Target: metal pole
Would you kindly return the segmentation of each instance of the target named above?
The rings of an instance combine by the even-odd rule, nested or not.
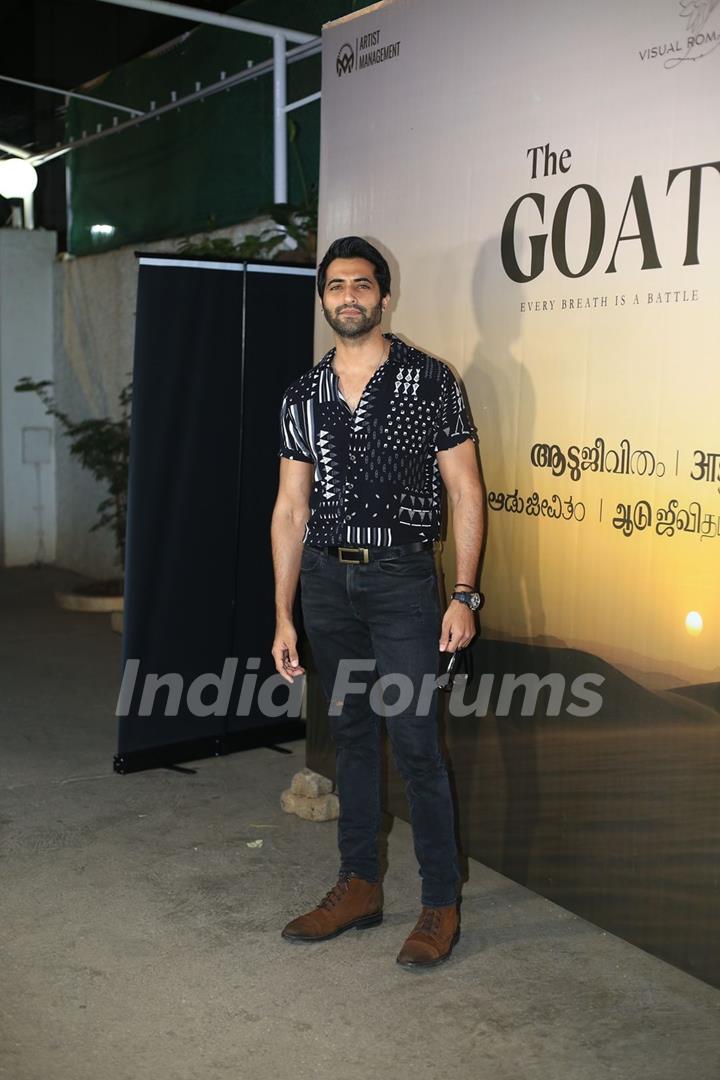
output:
[[[12,156],[23,159],[27,159],[32,157],[32,153],[24,149],[3,141],[0,141],[0,151]]]
[[[72,175],[70,167],[70,159],[66,158],[64,165],[65,181],[66,217],[66,250],[70,251],[72,247],[73,214],[72,205]]]
[[[117,124],[113,126],[48,150],[31,153],[30,160],[37,167],[55,158],[92,143],[100,139],[118,134],[162,115],[210,97],[217,93],[226,91],[246,81],[250,81],[271,73],[274,67],[274,60],[270,58],[236,74],[202,88],[196,90],[184,97]],[[295,46],[285,54],[286,65],[318,54],[322,48],[320,38],[314,38],[309,44]]]
[[[18,78],[0,75],[0,80],[24,86],[46,92],[79,99],[90,102],[94,104],[129,113],[135,116],[141,116],[145,114],[140,110],[104,100],[78,92],[54,87]]]
[[[285,109],[286,113],[310,103],[321,98],[321,92],[316,92],[296,101],[286,105]]]
[[[31,193],[23,197],[23,223],[26,230],[34,230],[34,193]]]
[[[228,29],[272,37],[280,30],[287,40],[301,44],[312,40],[316,35],[229,15],[204,10],[163,0],[98,0],[103,2],[183,19],[189,21],[208,24]]]
[[[286,125],[286,44],[283,34],[276,34],[273,39],[273,80],[274,102],[274,202],[278,204],[287,204],[287,148]]]

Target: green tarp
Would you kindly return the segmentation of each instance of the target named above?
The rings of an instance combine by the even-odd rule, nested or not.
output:
[[[70,218],[67,243],[72,254],[83,255],[126,245],[202,232],[245,221],[273,202],[273,76],[266,75],[78,149],[68,154]],[[168,46],[120,67],[95,82],[87,93],[144,111],[172,100],[172,91],[178,99],[218,80],[223,70],[228,77],[272,56],[272,39],[203,25]],[[289,0],[247,0],[229,10],[232,14],[319,35],[323,23],[368,4],[327,0],[294,3]],[[288,200],[300,204],[307,192],[318,184],[320,105],[318,100],[291,113],[298,135],[288,150]],[[113,124],[113,110],[72,99],[67,115],[67,133],[76,139]],[[288,103],[320,90],[320,55],[287,66]],[[174,21],[168,18],[168,38]],[[129,115],[117,113],[119,123]]]

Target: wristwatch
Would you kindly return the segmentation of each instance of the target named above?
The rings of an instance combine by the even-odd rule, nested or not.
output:
[[[485,600],[483,592],[462,591],[464,592],[453,592],[451,596],[451,600],[456,600],[470,607],[473,612],[480,610],[484,604]]]

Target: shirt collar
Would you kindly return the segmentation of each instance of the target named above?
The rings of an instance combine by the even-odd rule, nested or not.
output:
[[[392,332],[386,332],[382,334],[385,339],[390,341],[391,345],[386,363],[390,363],[397,359],[398,351],[398,347],[400,343],[400,339],[395,336]],[[332,371],[331,364],[335,355],[336,349],[334,345],[322,358],[318,363],[317,367],[329,367]]]

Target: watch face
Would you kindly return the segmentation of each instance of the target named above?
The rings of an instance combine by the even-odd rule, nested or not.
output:
[[[474,611],[478,610],[482,605],[482,595],[478,593],[463,592],[458,594],[454,594],[454,597],[467,605]]]

